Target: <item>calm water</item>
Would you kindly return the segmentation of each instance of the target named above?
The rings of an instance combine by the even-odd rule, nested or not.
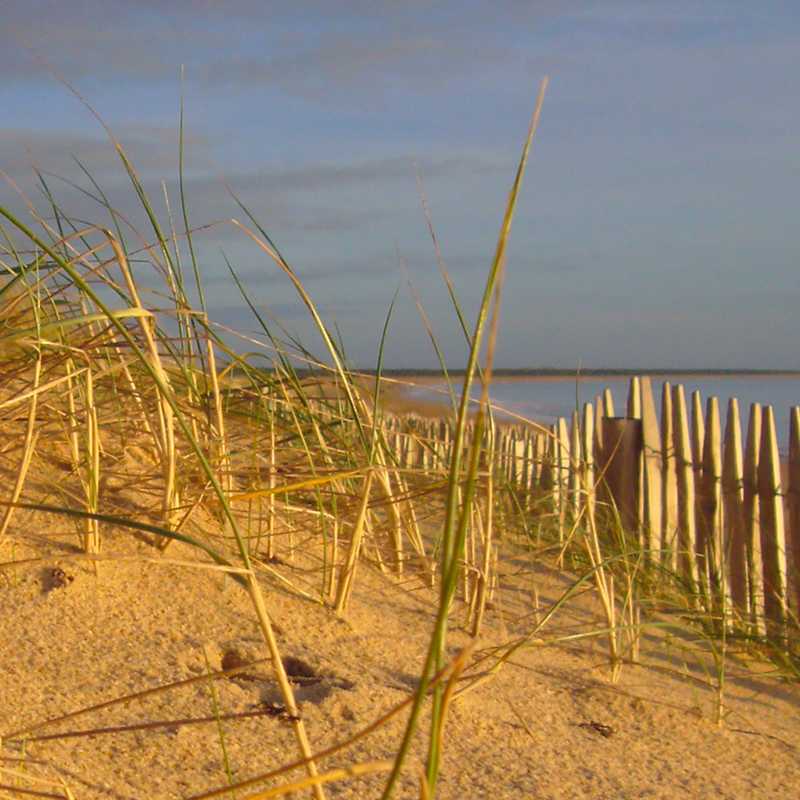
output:
[[[519,415],[542,422],[551,423],[559,417],[569,417],[576,406],[576,395],[579,406],[592,400],[606,388],[610,388],[614,397],[615,410],[618,415],[625,415],[629,377],[611,378],[589,378],[580,380],[577,384],[574,378],[517,380],[509,381],[498,380],[493,383],[491,393],[493,402]],[[736,377],[660,376],[652,380],[654,396],[659,414],[662,383],[667,379],[673,386],[678,383],[684,384],[688,403],[693,390],[700,390],[704,405],[708,396],[718,396],[723,427],[728,398],[735,397],[739,399],[742,424],[746,427],[750,404],[755,402],[773,406],[780,447],[785,452],[788,439],[790,407],[800,404],[800,377]],[[415,388],[409,394],[426,400],[434,400],[445,397],[435,391],[446,387],[442,384]],[[475,390],[476,398],[480,392],[479,388]]]

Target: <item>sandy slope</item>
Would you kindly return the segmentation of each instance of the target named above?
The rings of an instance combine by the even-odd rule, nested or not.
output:
[[[798,687],[746,680],[729,686],[727,725],[720,729],[710,722],[714,698],[697,677],[678,679],[680,658],[646,643],[643,657],[651,666],[626,666],[619,685],[609,685],[600,644],[573,649],[537,648],[521,651],[495,678],[462,697],[452,708],[440,798],[726,798],[795,796],[800,786]],[[216,670],[227,652],[246,660],[264,656],[245,593],[230,580],[205,570],[140,560],[154,557],[153,549],[123,533],[107,534],[106,552],[137,559],[102,562],[96,576],[89,562],[66,559],[18,566],[1,576],[2,650],[0,656],[0,730],[4,735],[61,714],[127,694],[205,673],[204,649]],[[364,567],[359,570],[353,607],[346,622],[319,605],[265,582],[270,610],[281,629],[282,652],[312,667],[319,677],[297,687],[301,710],[316,750],[350,736],[407,696],[421,664],[432,619],[433,598],[412,575],[398,583]],[[29,742],[23,751],[18,743],[4,742],[0,766],[11,767],[23,757],[30,775],[61,775],[78,798],[181,798],[227,783],[216,722]],[[39,729],[41,734],[215,715],[208,683],[203,681]],[[289,722],[278,717],[264,716],[223,722],[225,743],[234,779],[241,780],[294,759],[296,752]],[[531,583],[535,578],[543,608],[563,591],[565,580],[541,568],[533,576],[521,561],[506,566],[505,589],[496,596],[486,635],[476,652],[531,629]],[[221,713],[250,712],[279,698],[266,666],[255,666],[242,678],[216,681]],[[402,730],[400,717],[324,767],[391,756]],[[593,600],[587,593],[555,619],[550,633],[597,625]],[[44,537],[27,545],[29,557],[42,548],[51,521],[38,514],[20,514],[16,527]],[[331,785],[331,797],[376,797],[381,778]],[[275,567],[296,582],[313,582],[312,562],[300,560]],[[417,750],[400,796],[413,797],[421,750]],[[174,545],[165,559],[196,559],[188,547]],[[75,580],[56,587],[51,569],[59,566]],[[450,638],[454,651],[469,640],[457,629]],[[592,723],[611,727],[607,738]]]

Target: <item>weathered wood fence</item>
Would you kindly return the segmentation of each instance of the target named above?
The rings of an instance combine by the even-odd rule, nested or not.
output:
[[[495,474],[524,495],[549,492],[564,536],[573,524],[593,518],[601,508],[614,510],[626,531],[638,538],[645,560],[682,577],[709,609],[724,607],[734,611],[760,632],[796,627],[800,609],[800,407],[791,408],[788,455],[781,461],[772,407],[751,404],[744,434],[738,400],[729,399],[723,424],[718,398],[709,396],[704,407],[698,391],[687,398],[683,385],[663,384],[660,415],[656,410],[650,378],[631,378],[624,416],[617,414],[610,389],[549,428],[531,424],[502,424],[495,439]],[[452,433],[450,421],[405,415],[387,418],[388,437],[400,466],[411,469],[447,469]]]

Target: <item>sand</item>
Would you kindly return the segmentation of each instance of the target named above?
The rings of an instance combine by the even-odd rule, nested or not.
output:
[[[162,554],[142,535],[104,524],[102,561],[91,561],[78,552],[74,525],[67,518],[19,509],[0,553],[0,738],[0,797],[30,797],[23,789],[64,796],[35,778],[64,781],[75,798],[184,799],[227,784],[224,748],[233,781],[243,781],[296,760],[297,751],[247,595],[231,578],[209,569],[206,557],[178,542]],[[644,639],[640,665],[625,664],[619,682],[612,685],[601,639],[554,643],[554,638],[603,628],[595,592],[587,590],[571,601],[493,677],[457,698],[450,711],[438,798],[460,798],[767,798],[796,795],[800,784],[800,688],[758,674],[765,666],[729,662],[723,726],[715,725],[713,682],[689,642],[666,642],[656,630]],[[307,516],[283,509],[278,533],[293,531],[293,551],[282,535],[275,562],[259,576],[314,751],[348,739],[409,697],[424,659],[438,598],[411,568],[401,577],[383,573],[368,559],[359,563],[351,608],[343,619],[318,601],[321,554]],[[475,646],[460,689],[492,661],[480,661],[495,649],[531,632],[537,614],[548,611],[572,580],[529,554],[508,548],[500,567],[501,579],[479,641],[473,642],[463,629],[465,609],[460,600],[453,609],[448,653]],[[155,480],[141,452],[131,443],[103,483],[104,508],[146,519],[157,515],[160,500]],[[322,769],[394,757],[405,725],[405,711],[352,747],[319,763]],[[69,466],[64,453],[51,445],[36,452],[25,497],[58,502]],[[378,798],[385,775],[329,784],[329,797]],[[419,735],[396,797],[419,797],[418,774],[424,760],[425,736]],[[215,546],[226,546],[213,513],[199,506],[186,532],[214,536]],[[63,715],[181,681],[189,683],[47,724]],[[0,455],[3,482],[10,486],[19,454],[14,448]],[[208,681],[207,672],[257,660],[237,677]]]
[[[619,684],[609,684],[601,643],[523,649],[494,678],[456,701],[449,720],[440,798],[726,798],[795,796],[800,785],[798,687],[753,679],[730,679],[727,698],[728,716],[722,728],[712,723],[714,699],[701,672],[668,653],[656,639],[645,643],[642,666],[624,666]],[[205,652],[213,669],[219,669],[227,652],[247,661],[265,656],[246,595],[236,583],[210,571],[172,564],[170,560],[196,561],[193,550],[177,543],[163,557],[126,533],[106,533],[106,555],[116,557],[98,564],[97,575],[87,560],[53,557],[3,572],[0,597],[4,644],[0,658],[0,730],[5,734],[111,699],[206,673]],[[269,609],[279,627],[283,655],[298,659],[319,677],[297,685],[300,708],[316,751],[346,738],[404,699],[414,686],[426,646],[435,598],[412,576],[400,581],[363,566],[358,574],[352,608],[344,621],[327,609],[265,580]],[[18,742],[4,741],[1,766],[9,768],[22,758],[29,774],[63,778],[77,798],[183,798],[227,783],[217,724],[182,724],[170,721],[215,715],[208,682],[204,681],[38,729],[40,735],[157,721],[167,723],[158,728],[29,742],[23,751]],[[508,564],[476,654],[530,630],[533,580],[543,609],[567,586],[565,577],[541,566],[533,572],[520,560]],[[264,716],[224,721],[225,744],[234,780],[243,780],[295,759],[290,723],[280,717]],[[244,678],[215,682],[220,713],[247,713],[279,700],[267,666],[255,665]],[[391,757],[402,731],[400,718],[323,766]],[[549,634],[598,624],[595,598],[588,592],[555,619]],[[330,797],[377,797],[380,777],[329,785]],[[42,537],[52,522],[39,513],[25,513],[16,523]],[[312,560],[300,558],[275,568],[302,584]],[[453,652],[470,641],[458,625],[464,608],[454,609]],[[413,768],[397,796],[418,797]],[[411,765],[421,763],[418,747]]]

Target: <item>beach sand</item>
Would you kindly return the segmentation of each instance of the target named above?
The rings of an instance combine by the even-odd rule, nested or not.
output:
[[[384,378],[381,391],[381,404],[387,410],[396,415],[412,414],[428,419],[455,418],[452,402],[449,392],[443,390],[434,395],[427,392],[423,398],[414,392],[416,388],[430,389],[433,384],[437,386],[442,383],[441,377],[421,376],[411,376],[402,378]],[[494,404],[496,422],[501,427],[517,424],[528,425],[542,431],[549,431],[549,424],[543,421],[523,417],[510,410]],[[453,386],[457,398],[462,385],[462,378],[453,378]],[[470,414],[473,418],[478,409],[478,403],[474,400],[470,406]],[[373,390],[372,385],[367,386],[365,381],[364,386],[372,396]]]
[[[218,713],[232,716],[218,724],[207,670],[266,657],[247,595],[234,581],[198,565],[198,551],[177,542],[162,556],[143,538],[105,525],[103,560],[95,564],[76,553],[72,526],[38,511],[17,511],[0,576],[0,615],[3,639],[0,654],[0,765],[3,785],[32,787],[33,776],[63,780],[77,798],[127,800],[184,798],[227,783],[222,741],[234,781],[244,780],[292,761],[298,757],[290,722],[274,710],[279,697],[268,663],[255,664],[242,676],[214,682]],[[602,640],[594,638],[544,646],[543,638],[603,628],[600,607],[592,591],[576,597],[495,675],[456,700],[448,717],[439,797],[507,799],[642,798],[766,798],[794,796],[800,783],[800,690],[728,663],[725,725],[713,724],[715,696],[700,665],[675,642],[668,648],[656,631],[644,638],[641,664],[624,666],[619,684],[610,684]],[[383,574],[367,561],[359,565],[351,609],[343,619],[263,572],[260,578],[284,657],[294,659],[298,702],[315,752],[349,738],[406,699],[415,687],[433,623],[436,596],[410,568],[401,579]],[[494,648],[529,633],[534,619],[558,599],[572,580],[522,551],[509,550],[501,565],[501,581],[465,675],[476,676],[489,662],[479,662]],[[271,569],[313,597],[321,555],[303,519],[286,511],[279,530],[294,532],[294,556],[283,539]],[[405,712],[347,750],[320,763],[321,768],[394,757],[405,722]],[[384,775],[330,784],[329,797],[378,798]],[[157,509],[157,498],[118,478],[107,490],[146,515]],[[418,772],[424,758],[424,736],[419,735],[397,797],[419,797]],[[201,678],[197,681],[48,725],[47,720],[171,683]],[[472,642],[462,628],[466,609],[460,601],[454,608],[448,650],[451,656]],[[37,480],[57,468],[44,453],[35,462]],[[213,530],[215,518],[200,510],[195,525]]]

